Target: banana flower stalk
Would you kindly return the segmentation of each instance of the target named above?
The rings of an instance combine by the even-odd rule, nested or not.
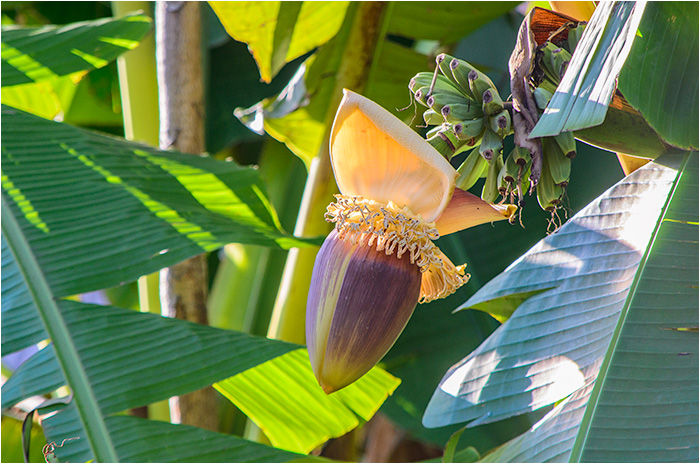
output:
[[[357,380],[376,364],[391,347],[407,323],[417,304],[448,296],[469,280],[465,265],[457,266],[432,243],[440,236],[480,224],[513,217],[515,205],[492,205],[469,193],[455,188],[457,172],[436,149],[396,117],[369,99],[346,89],[337,112],[330,135],[330,154],[334,175],[341,194],[327,208],[326,219],[336,224],[318,253],[312,275],[306,313],[306,338],[313,371],[320,385],[326,393],[334,392]]]

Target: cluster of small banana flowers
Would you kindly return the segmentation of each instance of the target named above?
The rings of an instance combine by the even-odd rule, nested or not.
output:
[[[512,118],[494,84],[487,76],[467,62],[442,53],[436,57],[436,67],[434,72],[420,72],[411,79],[409,87],[416,102],[429,108],[422,113],[426,125],[433,126],[427,133],[426,139],[448,159],[467,150],[472,149],[458,169],[457,187],[464,190],[471,188],[481,176],[487,178],[481,194],[483,200],[492,203],[496,201],[500,192],[506,199],[503,177],[505,173],[502,151],[504,138],[512,133]]]

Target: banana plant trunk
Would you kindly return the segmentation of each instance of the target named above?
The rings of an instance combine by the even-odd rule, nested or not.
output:
[[[205,150],[204,137],[204,114],[203,64],[201,34],[202,21],[199,2],[173,2],[159,1],[156,5],[156,45],[157,73],[159,89],[160,127],[159,145],[161,149],[175,149],[187,153],[201,153]],[[208,324],[206,308],[208,285],[206,255],[202,254],[161,271],[160,278],[161,310],[164,316],[179,318],[202,324]],[[216,399],[214,391],[210,387],[170,399],[170,422],[192,425],[212,430],[217,429]]]

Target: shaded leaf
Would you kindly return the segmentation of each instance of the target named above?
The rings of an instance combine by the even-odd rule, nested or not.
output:
[[[322,461],[322,459],[297,454],[248,441],[235,436],[218,433],[195,427],[142,419],[134,417],[114,415],[106,418],[107,427],[113,439],[120,461],[125,462],[307,462]],[[64,437],[78,437],[79,439],[65,442],[63,446],[53,451],[62,462],[86,462],[93,458],[79,429],[74,426],[79,424],[74,406],[70,406],[57,414],[42,420],[43,426],[48,439],[60,443]]]
[[[275,447],[302,453],[307,453],[331,438],[342,436],[359,425],[361,420],[368,421],[401,381],[376,367],[356,382],[330,395],[325,394],[314,377],[306,350],[295,350],[230,378],[217,383],[213,386],[231,401],[264,431],[270,441]]]
[[[698,4],[693,2],[648,2],[639,27],[640,36],[636,37],[628,58],[620,74],[618,85],[628,102],[642,113],[654,129],[668,142],[676,146],[688,149],[698,149]]]
[[[141,39],[151,28],[151,19],[144,15],[134,14],[119,19],[107,18],[75,23],[60,27],[51,25],[38,28],[7,27],[2,30],[2,76],[1,81],[2,87],[47,80],[77,72],[102,67],[122,53],[136,47]]]
[[[266,2],[243,1],[239,2],[221,2],[215,1],[209,3],[229,34],[236,40],[247,43],[258,65],[261,79],[269,83],[285,64],[323,44],[332,38],[338,31],[343,21],[348,2],[280,2],[276,1]]]
[[[296,348],[293,344],[210,327],[151,314],[105,306],[90,305],[61,299],[59,305],[103,413],[108,414],[143,405],[201,388],[257,365]],[[53,345],[48,345],[19,367],[2,387],[2,406],[8,407],[30,396],[49,393],[66,383],[55,359]],[[105,360],[109,360],[109,370],[104,369]],[[172,350],[173,343],[179,350]],[[179,367],[173,370],[174,362]]]
[[[573,131],[599,125],[605,120],[606,113],[616,87],[617,77],[631,49],[645,6],[645,2],[604,2],[597,7],[578,44],[559,86],[529,137],[553,136],[565,131]]]
[[[256,170],[208,158],[161,151],[152,148],[41,119],[3,106],[2,183],[3,191],[29,242],[55,295],[60,297],[113,286],[167,266],[204,251],[211,251],[231,241],[286,248],[305,244],[281,231],[276,215],[262,192],[262,186]],[[15,331],[5,334],[6,323],[20,324],[31,316],[3,302],[3,342],[14,343],[14,348],[21,348],[44,338],[43,334],[35,332],[33,338],[14,338]]]
[[[388,18],[387,33],[400,36],[429,40],[435,40],[445,43],[454,42],[492,20],[516,7],[519,2],[463,2],[417,1],[415,2],[395,2],[390,10],[392,15]]]
[[[565,399],[524,435],[508,443],[486,458],[496,461],[601,460],[660,460],[663,452],[664,459],[687,460],[697,455],[697,333],[661,329],[665,327],[697,327],[697,154],[670,154],[634,172],[576,215],[555,234],[547,237],[465,303],[463,308],[515,292],[554,287],[525,301],[505,324],[468,357],[448,371],[425,413],[424,423],[432,425],[473,420],[468,426],[518,414]]]

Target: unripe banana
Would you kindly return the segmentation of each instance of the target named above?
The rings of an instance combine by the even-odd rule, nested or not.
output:
[[[484,74],[480,72],[475,69],[471,69],[468,74],[469,87],[472,93],[477,101],[482,101],[484,92],[490,89],[495,89],[494,85],[488,77]]]
[[[506,169],[506,165],[507,159],[503,164],[499,172],[497,180],[499,194],[504,198],[505,198],[512,189],[512,183],[506,179],[507,173]]]
[[[486,179],[482,192],[481,197],[485,202],[494,203],[498,197],[498,177],[503,165],[502,155],[499,154],[489,161]]]
[[[413,93],[415,101],[416,101],[424,106],[428,106],[426,100],[430,95],[430,86],[423,86],[416,89]]]
[[[465,98],[463,95],[459,94],[436,91],[425,99],[426,103],[428,107],[439,113],[441,113],[442,108],[446,105],[457,104],[464,104]]]
[[[577,27],[569,30],[568,33],[567,43],[569,48],[570,53],[573,54],[580,39],[586,27],[586,23],[580,23]]]
[[[443,124],[434,128],[426,134],[427,141],[435,148],[448,160],[467,149],[470,146],[467,141],[457,139],[450,129],[449,124]]]
[[[571,159],[565,156],[556,142],[549,137],[542,139],[543,145],[543,172],[548,171],[554,184],[564,186],[568,185],[571,169]]]
[[[515,147],[512,155],[515,162],[517,164],[525,167],[525,169],[529,168],[532,162],[532,157],[530,152],[525,148],[515,145]]]
[[[537,187],[537,197],[541,208],[547,211],[554,211],[561,202],[561,198],[564,192],[563,187],[556,185],[553,180],[548,169],[545,166],[542,170]]]
[[[502,99],[498,93],[495,88],[489,88],[483,92],[482,97],[482,106],[484,114],[491,116],[502,112],[504,108]]]
[[[453,58],[448,65],[454,81],[458,83],[460,88],[465,94],[469,95],[472,99],[477,100],[477,97],[472,92],[469,84],[469,80],[468,76],[470,71],[474,70],[478,72],[475,68],[465,61],[459,59]]]
[[[488,167],[488,162],[482,157],[477,149],[473,149],[457,170],[458,174],[456,182],[456,187],[463,190],[467,190],[475,184],[479,178],[485,175]]]
[[[460,140],[466,141],[475,140],[471,145],[474,145],[484,130],[484,121],[481,117],[476,119],[463,121],[453,125],[453,131],[456,137]]]
[[[516,162],[516,149],[514,148],[510,153],[505,160],[504,165],[504,169],[505,171],[503,177],[506,182],[513,184],[515,183],[521,173],[522,173],[523,167]]]
[[[442,117],[447,121],[454,124],[464,121],[483,117],[482,108],[470,99],[465,99],[466,103],[459,103],[449,104],[442,107],[441,110]]]
[[[423,112],[423,119],[427,125],[440,125],[445,122],[443,116],[439,113],[429,108]]]
[[[483,135],[479,149],[480,153],[485,159],[490,160],[494,158],[502,149],[502,139],[494,132],[487,128]]]
[[[440,53],[436,58],[437,69],[455,86],[459,89],[459,91],[467,97],[473,99],[475,99],[473,95],[470,90],[468,85],[465,85],[455,78],[451,70],[451,63],[454,61],[462,61],[455,58],[445,53]]]
[[[461,91],[449,79],[439,74],[435,78],[435,82],[433,83],[434,72],[418,72],[409,82],[409,89],[413,92],[419,88],[433,86],[433,91],[438,90],[444,92],[449,92],[458,93]]]
[[[547,75],[556,83],[559,83],[571,59],[570,53],[566,50],[557,46],[551,42],[546,42],[542,47],[542,64]]]
[[[573,132],[569,131],[567,132],[563,132],[554,137],[555,141],[559,147],[566,157],[573,159],[576,155],[576,141]]]
[[[507,110],[502,110],[501,112],[495,115],[489,117],[489,121],[490,129],[494,132],[498,134],[502,138],[504,138],[512,132],[512,123],[511,119],[510,114]]]
[[[553,95],[553,93],[541,86],[533,90],[533,95],[536,103],[538,107],[542,110],[546,108]]]

